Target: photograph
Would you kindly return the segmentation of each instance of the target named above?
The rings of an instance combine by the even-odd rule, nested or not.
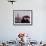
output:
[[[32,24],[32,10],[13,10],[13,24]]]

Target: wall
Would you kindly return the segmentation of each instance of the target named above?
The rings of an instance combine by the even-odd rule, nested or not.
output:
[[[34,41],[35,40],[39,41],[44,40],[42,41],[46,40],[46,0],[17,0],[16,3],[15,2],[13,6],[10,2],[9,2],[6,0],[0,0],[0,40],[12,40],[10,39],[15,40],[15,38],[16,38],[18,33],[21,32],[25,32],[31,35],[31,37]],[[14,26],[13,23],[13,11],[11,10],[33,10],[33,22],[32,26]]]

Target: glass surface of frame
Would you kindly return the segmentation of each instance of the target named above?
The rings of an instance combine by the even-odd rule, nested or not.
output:
[[[32,10],[13,10],[13,24],[16,25],[30,25],[28,24],[32,25]]]

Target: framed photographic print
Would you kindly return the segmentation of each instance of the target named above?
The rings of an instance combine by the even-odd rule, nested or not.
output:
[[[32,10],[13,10],[13,24],[16,25],[16,24],[19,25],[27,25],[31,24],[32,26]]]

